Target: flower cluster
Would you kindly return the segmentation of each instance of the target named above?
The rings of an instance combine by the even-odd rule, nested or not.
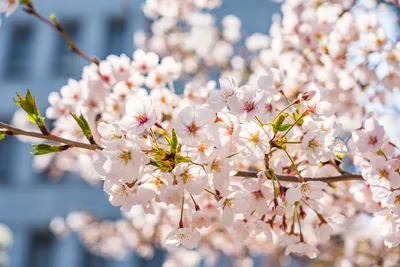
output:
[[[49,167],[55,174],[75,169],[89,182],[101,182],[111,204],[121,209],[125,218],[116,222],[102,221],[87,213],[73,213],[65,222],[58,218],[51,223],[52,230],[60,234],[70,231],[77,231],[85,244],[95,252],[115,258],[122,258],[132,248],[148,258],[153,255],[153,246],[162,246],[170,252],[164,266],[174,266],[188,250],[196,248],[198,255],[184,265],[193,266],[199,264],[201,256],[206,256],[207,263],[215,265],[221,255],[231,256],[238,266],[250,265],[252,254],[272,254],[275,248],[281,248],[286,255],[295,254],[315,258],[333,243],[329,241],[333,235],[346,244],[346,255],[336,255],[338,263],[358,262],[362,265],[373,264],[372,260],[358,259],[356,245],[362,242],[380,242],[391,249],[400,245],[400,164],[399,149],[389,138],[379,120],[379,113],[371,114],[371,103],[387,105],[398,89],[400,45],[391,39],[379,17],[382,11],[374,1],[285,1],[282,5],[283,17],[274,19],[269,36],[257,32],[244,40],[245,48],[235,56],[236,44],[241,38],[241,21],[233,15],[224,16],[219,29],[215,26],[214,17],[208,12],[221,4],[220,0],[147,0],[143,7],[145,15],[153,20],[150,36],[136,34],[135,39],[140,48],[131,55],[111,55],[104,60],[85,67],[80,81],[70,79],[61,90],[50,94],[46,117],[55,121],[49,140],[73,140],[62,147],[46,147],[51,154],[37,158],[36,165],[41,168]],[[222,75],[218,83],[209,78],[215,69]],[[366,226],[372,227],[361,236],[355,231]],[[177,94],[180,85],[184,84],[183,94]],[[19,96],[20,105],[30,102]],[[71,149],[76,144],[86,143],[77,147],[90,149]],[[365,254],[375,253],[365,249]],[[350,169],[361,174],[349,173]]]

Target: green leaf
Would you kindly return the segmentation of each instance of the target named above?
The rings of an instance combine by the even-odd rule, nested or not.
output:
[[[0,140],[4,139],[6,135],[6,131],[0,131]]]
[[[162,172],[169,172],[173,170],[174,166],[174,164],[172,162],[168,161],[157,161],[157,164]]]
[[[32,146],[35,151],[31,152],[32,155],[42,155],[49,154],[51,153],[64,151],[68,149],[69,147],[69,145],[56,146],[51,146],[47,144],[40,144],[36,145],[32,145]]]
[[[18,2],[22,5],[26,4],[30,4],[31,2],[31,0],[21,0]]]
[[[31,93],[29,89],[28,89],[26,93],[25,97],[22,96],[17,93],[17,99],[14,99],[14,102],[24,110],[27,114],[29,121],[30,121],[36,124],[42,132],[44,134],[48,134],[43,118],[40,113],[37,107],[36,101],[34,97]]]
[[[285,131],[292,125],[290,124],[281,124],[278,128],[277,130],[281,132]]]
[[[75,120],[81,129],[83,133],[89,141],[91,144],[95,144],[91,130],[88,122],[84,117],[82,113],[79,117],[76,115],[71,113],[71,115]]]
[[[174,129],[173,127],[172,132],[172,137],[170,145],[171,149],[171,153],[176,153],[177,148],[178,144],[178,138]]]
[[[183,162],[186,163],[191,162],[191,158],[189,157],[183,156],[179,154],[178,153],[175,157],[174,161],[175,165],[179,165],[178,164]]]
[[[277,133],[275,132],[279,131],[279,128],[283,123],[288,116],[290,114],[286,113],[284,113],[280,115],[272,121],[272,127],[274,132]]]

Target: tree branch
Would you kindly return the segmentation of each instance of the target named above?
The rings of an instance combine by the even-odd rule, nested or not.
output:
[[[81,148],[91,150],[102,150],[103,148],[97,144],[95,145],[88,144],[70,140],[59,137],[52,134],[45,135],[41,133],[35,132],[31,132],[22,130],[1,122],[0,123],[0,129],[2,128],[7,130],[5,135],[20,135],[32,137],[40,139],[44,139],[53,141],[69,145],[70,147]]]
[[[22,130],[1,122],[0,123],[0,129],[6,129],[6,135],[20,135],[53,141],[69,145],[72,148],[81,148],[91,150],[93,151],[98,150],[103,150],[103,147],[96,144],[95,145],[83,143],[66,139],[56,136],[52,134],[46,135],[36,132],[31,132]],[[303,177],[305,182],[310,181],[321,181],[327,183],[339,182],[344,181],[352,181],[356,180],[360,181],[364,180],[361,175],[357,174],[349,173],[345,172],[340,176],[309,178]],[[297,176],[293,176],[276,174],[277,179],[283,182],[287,182],[298,183],[299,181]],[[246,171],[239,171],[235,176],[239,177],[250,178],[257,178],[258,172]],[[156,162],[152,160],[149,165],[158,166]]]

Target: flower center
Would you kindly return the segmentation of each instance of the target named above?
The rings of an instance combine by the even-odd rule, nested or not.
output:
[[[221,170],[222,162],[220,160],[216,159],[217,160],[214,160],[211,166],[211,169],[216,172],[221,172]]]
[[[177,234],[178,241],[179,239],[180,241],[188,239],[188,236],[184,234]]]
[[[263,198],[262,192],[261,191],[257,191],[252,194],[254,195],[256,199]]]
[[[126,84],[128,88],[132,88],[133,86],[133,82],[131,81],[126,81]]]
[[[193,122],[191,125],[187,126],[188,130],[191,134],[195,135],[200,128]]]
[[[225,99],[226,99],[231,96],[232,96],[234,92],[232,91],[234,90],[222,90],[221,93],[221,97]]]
[[[158,190],[160,190],[161,187],[164,183],[158,175],[155,180],[151,182],[151,183],[155,185]]]
[[[142,71],[146,71],[147,69],[147,65],[146,64],[142,64],[140,67]]]
[[[268,113],[272,112],[272,105],[269,103],[265,105],[265,109]]]
[[[141,114],[137,116],[136,117],[137,121],[141,124],[143,124],[147,122],[149,120],[146,114]]]
[[[255,109],[255,104],[254,102],[246,101],[244,105],[244,109],[248,112],[249,112]]]
[[[389,174],[385,169],[381,169],[383,170],[380,170],[380,174],[381,178],[383,178],[387,179],[389,175]]]
[[[303,184],[300,186],[300,190],[303,195],[307,196],[311,193],[311,189],[309,185],[307,184]]]
[[[199,144],[201,145],[198,145],[198,151],[202,152],[202,153],[206,152],[204,151],[209,147],[203,144]]]
[[[249,137],[251,138],[249,138],[252,143],[256,144],[260,142],[261,141],[260,136],[260,131],[258,131],[254,133]]]
[[[121,139],[122,137],[122,135],[118,135],[115,131],[112,130],[110,134],[109,133],[109,137],[113,140],[117,139]]]
[[[111,190],[113,194],[113,195],[118,196],[126,196],[128,195],[126,191],[126,188],[122,185],[114,185],[111,189]]]
[[[375,136],[370,136],[369,139],[369,144],[372,145],[376,144],[378,141],[377,137]]]
[[[118,156],[119,161],[122,162],[126,165],[127,165],[127,164],[132,158],[131,152],[129,151],[122,151]]]
[[[311,149],[315,149],[320,147],[322,145],[316,140],[314,139],[309,142],[309,146]]]
[[[185,171],[185,172],[181,174],[182,179],[184,184],[185,184],[194,176],[191,174],[187,171]]]
[[[157,84],[161,84],[163,81],[162,77],[158,75],[157,74],[155,81]]]

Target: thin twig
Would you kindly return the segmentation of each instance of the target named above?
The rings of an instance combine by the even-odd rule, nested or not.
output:
[[[93,64],[99,65],[99,60],[95,57],[91,57],[82,51],[72,39],[66,32],[62,26],[57,20],[54,22],[48,19],[43,16],[37,11],[33,5],[32,1],[31,3],[26,4],[25,8],[23,10],[27,13],[37,18],[41,21],[48,25],[59,33],[66,41],[70,49],[75,53],[90,63],[95,63]]]

